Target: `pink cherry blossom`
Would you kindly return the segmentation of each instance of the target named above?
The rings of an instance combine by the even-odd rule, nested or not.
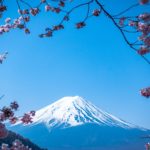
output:
[[[147,23],[139,22],[138,23],[137,30],[145,34],[148,34],[150,30],[150,28],[148,24]]]
[[[58,13],[56,14],[60,13],[61,9],[58,7],[52,7],[51,11],[52,9],[52,12]]]
[[[65,5],[64,1],[60,0],[59,5],[59,6],[64,7]]]
[[[129,26],[133,27],[137,27],[138,23],[137,21],[130,21],[129,24]]]
[[[23,11],[20,9],[18,9],[18,12],[19,14],[23,14]]]
[[[24,30],[26,34],[30,34],[30,30],[27,28],[24,29]]]
[[[142,14],[141,14],[137,17],[140,19],[146,22],[150,21],[150,13],[144,13]]]
[[[1,7],[0,5],[0,12],[3,12],[7,10],[7,7],[2,5]]]
[[[53,26],[53,30],[57,30],[64,29],[64,26],[60,24],[60,25]]]
[[[22,116],[21,121],[25,124],[33,123],[32,122],[32,116],[31,118],[30,114],[25,113],[23,117]]]
[[[16,101],[12,102],[11,101],[10,108],[16,111],[17,109],[18,111],[19,105]]]
[[[5,119],[7,119],[14,116],[14,113],[11,108],[7,107],[3,107],[1,111],[4,115]]]
[[[18,120],[18,118],[16,117],[11,117],[9,120],[11,124],[15,124]]]
[[[49,5],[45,5],[45,11],[47,12],[51,10],[51,6]]]
[[[99,9],[95,9],[93,12],[93,16],[99,16],[100,14],[100,10]]]
[[[148,0],[140,0],[140,3],[141,5],[146,4],[150,1]]]
[[[139,50],[138,51],[137,50],[138,54],[142,55],[146,55],[144,54],[150,53],[150,49],[149,48],[145,46],[141,46]]]
[[[123,26],[126,19],[126,17],[121,17],[119,20],[119,25],[122,26]]]
[[[31,116],[35,116],[35,114],[36,112],[32,110],[33,111],[30,111]]]
[[[10,23],[11,19],[12,18],[6,18],[5,21],[5,23]]]
[[[140,90],[142,91],[140,91],[142,96],[149,98],[150,96],[150,87],[146,88]]]
[[[41,3],[45,3],[47,1],[45,0],[41,0]]]
[[[34,17],[35,16],[41,11],[37,8],[34,8],[30,9],[30,15],[31,13]]]
[[[4,124],[0,122],[0,138],[5,138],[8,134],[8,132]]]
[[[147,36],[144,40],[144,44],[149,47],[150,47],[150,35],[148,38]]]
[[[76,24],[76,28],[78,29],[83,28],[86,24],[84,22],[80,22]]]

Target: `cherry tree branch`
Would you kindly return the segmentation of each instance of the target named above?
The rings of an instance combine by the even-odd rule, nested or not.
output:
[[[128,8],[115,15],[113,15],[113,17],[117,17],[121,15],[122,15],[135,7],[139,6],[139,3],[135,3],[137,4],[134,4]]]
[[[110,18],[115,26],[116,26],[122,35],[125,41],[130,47],[132,49],[137,52],[137,50],[128,40],[125,34],[121,28],[110,13],[108,12],[98,0],[95,0],[95,1],[100,7],[106,16],[108,16],[108,18]],[[150,62],[145,56],[141,55],[140,55],[149,65],[150,63]]]

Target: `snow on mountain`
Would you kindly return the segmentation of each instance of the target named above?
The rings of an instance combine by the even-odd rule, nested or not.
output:
[[[85,124],[90,123],[94,123],[99,125],[112,126],[118,126],[124,128],[137,128],[137,126],[135,126],[124,121],[106,112],[101,110],[89,102],[78,96],[73,96],[75,97],[65,97],[37,111],[35,116],[33,119],[33,123],[32,125],[43,123],[49,128],[58,127],[66,128]]]
[[[121,150],[139,150],[143,149],[143,145],[149,141],[145,139],[140,138],[146,135],[149,135],[150,131],[133,125],[122,120],[98,108],[89,102],[78,96],[74,97],[65,97],[37,111],[33,119],[33,123],[28,125],[23,126],[19,123],[9,127],[10,130],[14,131],[27,138],[28,138],[41,147],[44,147],[50,150]]]

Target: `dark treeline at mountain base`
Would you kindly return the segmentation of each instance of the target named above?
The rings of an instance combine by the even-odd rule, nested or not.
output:
[[[35,144],[30,141],[29,139],[25,138],[22,136],[11,131],[9,131],[8,136],[6,138],[0,139],[0,145],[5,144],[9,144],[7,145],[12,146],[12,144],[16,139],[22,142],[22,144],[29,147],[33,150],[46,150],[48,149],[43,149],[39,147]],[[0,149],[1,150],[1,147]]]

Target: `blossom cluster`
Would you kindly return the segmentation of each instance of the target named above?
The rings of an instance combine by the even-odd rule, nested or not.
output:
[[[46,28],[45,31],[47,31],[43,34],[41,34],[38,36],[42,38],[43,37],[51,37],[52,36],[54,31],[58,31],[59,30],[64,29],[64,25],[62,24],[57,24],[59,25],[55,25],[51,28]],[[77,22],[75,25],[76,29],[80,29],[86,26],[86,22],[85,24],[86,19],[83,20],[85,21]],[[94,11],[93,9],[92,16],[94,16],[98,17],[99,16],[101,11],[99,10],[101,9],[95,9]],[[65,16],[64,16],[62,21],[60,22],[69,21],[70,19],[68,13],[68,11]],[[48,5],[46,5],[45,8],[46,11],[51,11],[49,10],[53,11],[54,7],[53,9]],[[59,9],[58,12],[56,13],[59,13]],[[62,7],[64,7],[63,5]]]
[[[35,116],[35,111],[30,111],[29,113],[25,113],[23,116],[23,118],[22,116],[20,120],[25,124],[33,123],[32,122],[33,116]]]
[[[121,17],[119,20],[119,24],[121,28],[128,26],[132,28],[130,29],[133,29],[133,31],[129,31],[125,30],[126,32],[133,33],[137,33],[135,32],[139,33],[139,35],[137,41],[139,41],[134,44],[131,45],[133,46],[137,45],[139,46],[138,50],[136,47],[137,51],[137,53],[142,56],[147,54],[150,53],[150,13],[148,12],[144,12],[146,13],[143,13],[137,16],[132,18],[128,17]],[[142,0],[139,2],[143,5],[144,4],[146,4],[150,1],[146,0]],[[128,22],[127,26],[126,23],[126,22]]]
[[[28,9],[20,9],[20,8],[19,6],[18,12],[20,16],[16,19],[12,20],[11,18],[6,18],[5,20],[5,24],[1,25],[0,28],[0,35],[4,34],[2,33],[6,33],[8,32],[12,29],[23,29],[26,34],[30,34],[30,32],[29,28],[26,27],[26,23],[27,23],[31,20],[31,16],[37,16],[41,11],[39,7],[32,7]],[[63,7],[65,6],[65,2],[63,1],[59,1],[58,7],[54,7],[49,4],[46,0],[41,0],[41,4],[45,4],[45,11],[47,12],[49,11],[57,13],[57,14],[61,12],[61,8],[59,7]],[[6,10],[6,6],[0,6],[0,12],[2,12]],[[49,31],[48,31],[46,35],[44,35],[48,37],[52,35]],[[54,27],[57,27],[57,31],[58,29],[62,29],[61,25],[59,25]]]
[[[8,132],[4,124],[0,122],[0,138],[4,138],[7,137],[8,133]]]
[[[141,89],[141,91],[140,92],[142,96],[149,98],[150,96],[150,87],[146,87],[148,88]]]
[[[4,144],[4,142],[1,147],[1,150],[33,150],[27,146],[24,145],[20,140],[16,139],[12,144],[12,145],[10,148],[8,144]]]
[[[24,1],[20,1],[16,4],[18,4],[18,12],[20,16],[20,17],[16,19],[11,22],[11,19],[6,17],[5,24],[0,26],[0,34],[2,34],[8,32],[12,29],[17,29],[15,28],[23,29],[26,34],[30,34],[30,30],[26,27],[26,23],[30,21],[31,20],[31,16],[36,16],[41,12],[41,8],[40,7],[44,5],[45,11],[48,12],[53,12],[58,14],[61,12],[65,13],[65,15],[63,18],[63,19],[60,24],[56,25],[55,25],[48,30],[47,31],[47,27],[44,34],[40,34],[39,37],[50,37],[52,36],[54,31],[57,31],[61,29],[64,29],[64,25],[62,23],[69,20],[69,17],[73,10],[74,10],[79,7],[80,7],[80,3],[79,5],[74,7],[70,10],[68,11],[62,9],[66,6],[67,1],[68,2],[70,1],[68,0],[62,0],[54,1],[58,4],[54,6],[51,4],[46,0],[40,0],[40,4],[35,7],[32,7],[28,2]],[[144,37],[145,35],[145,31],[142,30],[146,30],[147,30],[146,27],[143,28],[143,21],[145,22],[146,20],[146,23],[149,19],[149,14],[141,14],[138,19],[142,21],[133,21],[129,23],[130,25],[133,24],[137,29],[138,30],[143,33]],[[87,16],[81,21],[76,23],[75,26],[78,29],[80,29],[86,26],[86,21],[89,17],[94,16],[99,16],[101,12],[101,9],[94,9],[92,13],[91,14],[89,10],[87,13]],[[149,46],[149,38],[148,40],[146,36],[145,38],[147,39],[143,39],[146,46],[144,45],[144,49],[143,47],[139,49],[138,53],[142,55],[147,54],[145,53],[149,52],[149,47],[147,47],[148,44]],[[139,0],[139,4],[143,5],[148,4],[150,0]],[[21,9],[20,4],[20,3],[24,2],[28,7],[25,9]],[[124,17],[123,16],[120,20],[119,24],[122,26],[126,18]],[[6,6],[2,5],[0,7],[0,12],[7,10]],[[87,5],[89,7],[91,3],[95,2],[94,1],[90,1],[85,4],[82,5],[85,6]],[[144,22],[144,26],[147,26],[145,23]],[[70,0],[71,3],[72,0]],[[147,50],[147,52],[144,51]],[[141,28],[142,25],[142,29]]]
[[[15,115],[15,111],[17,111],[19,107],[18,103],[15,101],[13,102],[11,102],[10,106],[6,107],[5,105],[1,110],[0,108],[0,138],[2,138],[6,137],[8,133],[7,134],[7,130],[4,123],[7,119],[11,124],[15,124],[17,121],[21,121],[23,124],[27,124],[32,123],[33,116],[35,115],[35,111],[30,111],[29,113],[25,113],[22,117],[16,117]]]
[[[8,8],[4,5],[3,4],[1,1],[0,6],[0,18],[2,17],[3,11],[4,13],[7,9]]]
[[[146,54],[150,52],[150,13],[142,13],[144,14],[140,14],[138,17],[139,20],[135,26],[137,29],[137,31],[141,32],[141,36],[139,37],[139,41],[141,41],[143,45],[141,46],[138,52],[138,53],[142,55]]]
[[[30,32],[28,28],[26,28],[25,22],[28,22],[30,18],[29,17],[29,16],[24,17],[22,16],[18,17],[20,18],[14,19],[12,22],[11,18],[6,18],[5,20],[5,24],[4,24],[0,26],[0,35],[5,34],[3,33],[8,33],[10,30],[15,29],[23,29],[26,34],[29,34]]]
[[[150,1],[148,0],[140,0],[140,3],[141,5],[146,4]]]
[[[146,150],[150,150],[150,143],[148,143],[144,146],[146,146]]]

